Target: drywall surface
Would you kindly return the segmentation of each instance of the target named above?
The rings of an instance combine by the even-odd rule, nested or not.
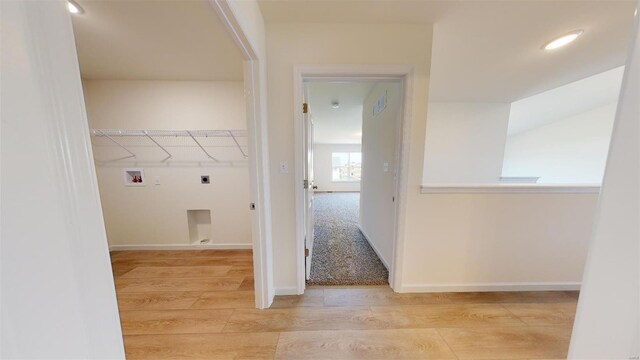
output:
[[[313,166],[314,184],[319,188],[315,191],[334,191],[338,192],[343,191],[351,192],[356,191],[360,191],[360,182],[348,182],[332,181],[332,153],[337,152],[361,152],[361,145],[357,144],[313,144]]]
[[[424,184],[436,183],[441,184],[453,183],[458,184],[469,183],[473,184],[486,183],[498,183],[501,172],[505,141],[509,119],[510,103],[453,103],[429,102],[425,147]]]
[[[210,81],[157,81],[135,80],[85,80],[83,82],[91,128],[159,129],[166,130],[193,129],[246,129],[246,114],[242,82]]]
[[[639,262],[640,253],[638,220],[640,216],[640,168],[639,124],[640,120],[640,45],[639,23],[636,19],[632,49],[627,65],[617,112],[605,175],[586,266],[569,352],[569,359],[637,359],[640,355],[640,273]]]
[[[397,136],[401,119],[400,112],[402,104],[401,90],[402,84],[398,82],[381,82],[376,84],[365,100],[363,106],[363,150],[362,181],[360,201],[360,228],[388,268],[392,263],[394,239],[395,209],[396,175],[398,167],[397,159]],[[386,96],[386,108],[374,116],[373,112],[374,105],[382,96]]]
[[[230,164],[216,164],[210,161],[189,163],[161,162],[162,155],[155,161],[140,163],[129,160],[98,163],[97,170],[105,220],[110,245],[190,245],[187,215],[187,209],[209,209],[211,213],[211,234],[210,245],[229,246],[239,245],[246,247],[252,244],[249,204],[249,172],[246,161]],[[187,129],[191,130],[246,129],[245,107],[242,82],[184,81],[111,81],[89,80],[84,82],[89,122],[92,128],[157,129]],[[147,184],[141,187],[124,186],[122,170],[131,167],[143,167]],[[210,184],[201,184],[200,175],[210,175]],[[105,152],[100,149],[96,156],[105,157]],[[228,151],[240,151],[231,147]]]
[[[274,263],[274,284],[277,289],[295,289],[297,285],[295,222],[295,172],[291,171],[285,175],[277,172],[280,161],[286,161],[294,165],[293,71],[296,64],[407,64],[414,66],[413,78],[415,99],[411,102],[412,120],[410,133],[410,162],[407,166],[409,179],[410,197],[417,198],[421,180],[424,148],[424,128],[426,117],[429,63],[431,47],[432,27],[428,25],[372,24],[271,23],[267,23],[267,37],[269,110],[270,160],[273,173],[271,187],[273,202],[272,206],[273,232],[273,249],[278,258]],[[409,211],[415,210],[408,203]]]
[[[267,98],[266,35],[265,23],[259,5],[256,0],[231,0],[224,2],[214,1],[217,6],[226,4],[231,15],[227,17],[238,22],[238,27],[232,31],[241,38],[245,38],[250,45],[245,50],[244,76],[247,98],[247,115],[255,121],[249,121],[248,131],[253,142],[249,145],[250,175],[252,183],[250,195],[256,206],[252,214],[254,249],[253,247],[255,278],[256,303],[259,308],[268,308],[273,300],[275,292],[273,280],[273,251],[272,236],[270,154],[269,149]]]
[[[206,245],[241,245],[246,248],[251,245],[251,231],[249,215],[249,190],[248,171],[246,167],[217,167],[213,166],[193,167],[172,166],[167,167],[144,167],[148,185],[141,187],[123,185],[122,167],[100,166],[97,170],[106,227],[110,245],[190,245],[187,210],[211,210],[210,242]],[[201,184],[200,175],[210,175],[211,184]],[[155,184],[156,178],[160,179],[160,185]]]
[[[412,249],[405,252],[405,267],[402,291],[445,291],[551,289],[576,288],[581,280],[597,198],[597,194],[424,194],[420,196],[419,212],[407,212],[415,223],[408,246]]]
[[[403,144],[410,160],[404,165],[409,183],[405,194],[400,194],[400,207],[406,217],[399,225],[401,242],[394,260],[403,264],[403,268],[395,275],[399,284],[398,291],[430,291],[432,285],[462,284],[478,286],[489,284],[500,286],[506,281],[525,283],[542,283],[539,288],[552,288],[560,284],[574,284],[580,281],[591,223],[597,195],[588,194],[420,194],[423,172],[427,111],[429,63],[432,28],[424,25],[370,24],[267,23],[267,45],[269,81],[270,156],[273,173],[271,186],[273,199],[273,247],[278,260],[274,262],[274,282],[276,289],[296,290],[295,188],[293,170],[287,174],[277,173],[280,161],[294,162],[293,81],[285,81],[292,78],[295,64],[409,64],[414,66],[413,83],[407,128],[408,141]],[[463,289],[456,285],[449,290]]]
[[[502,176],[531,176],[540,177],[538,183],[601,183],[608,151],[612,128],[616,110],[616,102],[601,107],[535,128],[514,134],[507,137],[504,155],[504,163]]]
[[[1,244],[0,270],[1,276],[1,314],[0,359],[125,359],[124,349],[115,292],[91,151],[79,69],[70,17],[63,1],[3,1],[0,5],[2,35],[1,132]]]
[[[619,96],[624,66],[621,66],[535,95],[513,102],[511,106],[508,134],[510,136],[575,116],[617,102]]]

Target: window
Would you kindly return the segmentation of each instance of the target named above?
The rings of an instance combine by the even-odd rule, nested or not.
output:
[[[334,152],[332,155],[332,181],[359,182],[361,178],[361,163],[362,157],[361,152]]]

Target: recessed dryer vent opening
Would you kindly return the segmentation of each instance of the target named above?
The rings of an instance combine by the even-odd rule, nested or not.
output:
[[[188,225],[190,242],[193,245],[209,244],[211,241],[211,210],[187,210]]]

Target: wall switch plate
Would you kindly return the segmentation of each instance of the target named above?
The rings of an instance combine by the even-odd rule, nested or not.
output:
[[[155,176],[155,185],[160,185],[161,183],[160,178],[159,176]]]
[[[289,173],[288,161],[281,161],[280,164],[279,171],[281,174],[285,174]]]
[[[383,163],[383,170],[384,172],[388,172],[389,170],[389,164],[390,163],[387,162]]]
[[[201,183],[204,184],[210,184],[210,176],[206,175],[202,175],[201,178]]]

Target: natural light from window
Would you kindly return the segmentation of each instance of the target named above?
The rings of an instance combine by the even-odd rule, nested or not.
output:
[[[337,182],[359,182],[361,178],[361,165],[362,157],[361,152],[332,152],[332,181]]]

